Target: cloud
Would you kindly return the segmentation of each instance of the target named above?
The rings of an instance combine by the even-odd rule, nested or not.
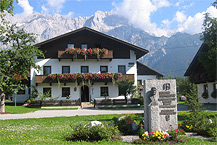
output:
[[[151,22],[151,14],[152,14],[162,7],[166,7],[170,5],[170,3],[166,0],[153,0],[153,2],[152,2],[149,0],[136,0],[136,2],[133,0],[122,0],[124,1],[118,4],[114,3],[112,4],[116,7],[115,8],[113,11],[114,12],[125,17],[129,20],[129,23],[133,24],[133,25],[142,29],[149,33],[154,35],[159,36],[165,35],[166,36],[168,35],[168,31],[158,28],[157,27],[156,23]]]
[[[154,5],[158,7],[156,8],[167,7],[171,5],[167,0],[152,0]]]
[[[178,9],[187,9],[193,6],[194,3],[193,2],[189,3],[191,4],[185,5],[186,4],[185,1],[189,2],[189,0],[180,0],[173,5],[180,8]]]
[[[67,1],[65,0],[45,0],[48,2],[40,8],[43,10],[41,12],[46,14],[49,13],[60,13],[62,11],[64,3]]]
[[[74,14],[74,12],[70,12],[64,16],[68,18],[69,16],[69,18],[73,16]]]
[[[42,11],[41,12],[45,14],[48,14],[49,12],[48,8],[45,7],[47,6],[43,5],[41,7]]]
[[[33,12],[33,7],[31,6],[30,5],[28,0],[18,0],[18,5],[23,8],[23,12],[19,14],[16,15],[23,16],[24,17],[32,14]]]
[[[180,23],[184,22],[186,20],[186,16],[185,15],[183,12],[177,11],[174,19],[175,20]]]
[[[210,7],[205,11],[200,13],[195,14],[192,18],[192,16],[188,16],[188,17],[184,22],[179,24],[178,27],[177,31],[182,32],[186,32],[191,34],[195,34],[203,32],[202,31],[202,26],[204,19],[205,14],[206,12],[210,13],[210,16],[213,17],[217,17],[217,9],[212,6]]]

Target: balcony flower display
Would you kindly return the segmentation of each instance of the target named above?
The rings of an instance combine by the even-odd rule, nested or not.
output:
[[[112,79],[112,82],[114,79],[114,81],[122,77],[123,75],[120,73],[68,73],[64,74],[56,73],[54,74],[49,74],[48,77],[53,80],[57,79],[58,80],[71,80],[75,81],[79,80],[86,81],[103,80],[108,79]]]
[[[85,61],[86,59],[86,57],[89,56],[97,56],[97,59],[101,58],[99,57],[104,55],[107,54],[108,54],[108,49],[102,48],[104,49],[94,48],[85,49],[77,48],[66,48],[65,52],[68,54],[72,54],[73,56],[77,57],[77,55],[81,55],[85,57]]]

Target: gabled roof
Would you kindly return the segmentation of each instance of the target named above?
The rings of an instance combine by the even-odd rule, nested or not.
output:
[[[159,77],[163,77],[164,75],[157,71],[153,69],[138,61],[137,62],[137,70],[138,68],[137,73],[139,75],[157,75]]]
[[[88,31],[94,33],[103,37],[105,37],[117,42],[122,44],[125,45],[126,45],[131,48],[131,50],[135,51],[136,55],[136,57],[137,59],[141,57],[149,52],[148,50],[142,48],[135,45],[131,44],[127,42],[116,38],[100,32],[87,27],[84,27],[77,29],[73,31],[66,33],[50,39],[44,41],[36,44],[35,46],[40,46],[56,40],[70,35],[83,31]]]
[[[184,76],[189,76],[190,81],[197,84],[200,83],[210,82],[214,82],[216,80],[215,76],[210,76],[207,74],[205,69],[199,60],[199,58],[200,54],[205,52],[206,53],[210,49],[206,43],[203,43],[198,51],[194,57],[191,63],[185,73]],[[217,68],[212,68],[215,69]]]
[[[208,50],[208,46],[204,43],[203,43],[198,51],[194,57],[188,68],[185,73],[184,76],[190,76],[193,71],[195,71],[196,68],[200,65],[201,65],[201,64],[198,59],[199,57],[200,52],[206,52]]]

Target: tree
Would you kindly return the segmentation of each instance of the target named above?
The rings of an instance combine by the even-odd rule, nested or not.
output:
[[[209,48],[208,52],[202,52],[199,57],[199,60],[205,69],[206,73],[212,78],[216,78],[217,76],[216,71],[217,65],[216,61],[217,63],[217,18],[214,18],[210,17],[209,13],[206,13],[205,15],[205,19],[203,25],[203,27],[204,31],[203,31],[201,36],[201,40],[204,40],[204,42]],[[213,4],[214,7],[217,8],[217,2],[216,0]]]
[[[0,50],[0,102],[1,100],[0,112],[5,112],[5,95],[8,94],[15,92],[16,93],[20,87],[21,88],[26,87],[26,84],[22,82],[24,81],[22,80],[28,80],[30,75],[30,69],[31,67],[39,70],[39,66],[36,65],[34,57],[39,56],[43,56],[43,52],[33,45],[35,41],[35,35],[32,33],[26,33],[23,29],[19,29],[15,24],[11,24],[5,20],[4,16],[6,15],[2,14],[0,18],[1,19],[0,34],[0,40],[1,46],[4,46],[8,48]],[[2,12],[5,10],[11,13],[12,13],[13,7],[11,2],[13,2],[11,0],[7,2],[3,0],[1,4],[0,3],[1,11]]]
[[[0,0],[0,12],[8,11],[6,12],[13,14],[13,8],[14,10],[13,4],[14,0]],[[15,1],[18,2],[17,0]]]
[[[134,82],[129,80],[129,78],[125,79],[126,80],[122,79],[121,81],[117,82],[118,84],[119,90],[119,94],[124,95],[126,102],[127,105],[127,97],[128,95],[132,95],[136,90],[136,86],[134,86]]]
[[[180,77],[177,77],[176,80],[177,86],[178,88],[177,93],[179,97],[182,96],[186,96],[186,98],[188,94],[191,94],[191,91],[194,90],[195,92],[193,93],[197,93],[197,88],[196,84],[194,84],[190,82],[188,77],[184,78]]]

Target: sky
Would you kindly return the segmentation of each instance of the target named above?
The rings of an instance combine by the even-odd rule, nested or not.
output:
[[[23,17],[25,17],[37,12],[45,14],[53,14],[57,13],[65,16],[73,18],[81,16],[81,17],[94,15],[95,11],[107,11],[115,13],[119,15],[123,16],[129,20],[129,23],[138,28],[140,28],[147,32],[156,36],[168,36],[176,32],[186,32],[191,34],[202,33],[202,25],[204,18],[204,13],[209,12],[212,17],[217,17],[217,9],[210,5],[216,0],[18,0],[18,3],[14,2],[14,14]]]

